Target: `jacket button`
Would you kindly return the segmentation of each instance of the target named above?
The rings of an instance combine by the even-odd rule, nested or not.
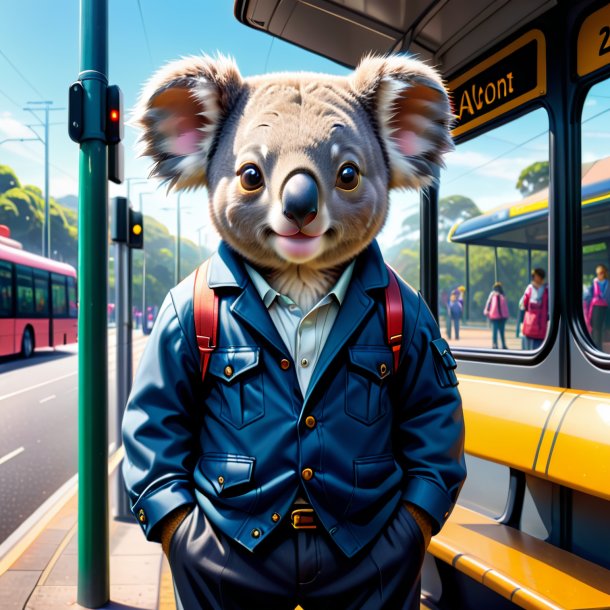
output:
[[[386,363],[381,363],[379,366],[379,372],[381,376],[387,375],[386,374],[388,369]]]
[[[142,509],[141,508],[138,512],[138,519],[141,523],[145,523],[146,521],[146,515],[144,510]]]
[[[221,475],[217,477],[217,480],[220,485],[223,485],[225,480],[223,476]]]
[[[271,518],[274,523],[277,523],[280,519],[280,517],[279,513],[276,512],[272,514]]]
[[[226,366],[224,369],[224,373],[226,377],[231,377],[233,374],[233,368],[230,366]]]
[[[303,479],[307,481],[311,480],[313,478],[314,474],[313,470],[310,468],[307,468],[303,469],[301,474]]]
[[[280,362],[280,366],[282,370],[288,370],[290,366],[290,361],[287,359],[282,359]]]
[[[315,418],[312,416],[308,416],[305,420],[305,425],[310,429],[311,429],[315,428],[316,424],[317,423]]]
[[[251,536],[254,538],[259,538],[261,534],[260,530],[255,528],[251,532]]]
[[[449,512],[446,512],[444,515],[444,519],[447,519],[449,516]]]

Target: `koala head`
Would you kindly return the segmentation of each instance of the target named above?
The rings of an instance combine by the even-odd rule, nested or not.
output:
[[[185,58],[163,67],[146,86],[135,111],[135,121],[142,129],[143,154],[153,157],[152,173],[176,189],[208,188],[212,219],[222,238],[249,261],[262,268],[280,272],[300,264],[316,270],[335,268],[364,250],[382,228],[387,215],[389,188],[425,186],[432,178],[434,164],[441,164],[441,155],[453,148],[449,130],[452,117],[448,96],[436,71],[419,61],[402,56],[368,57],[347,77],[305,73],[285,73],[243,78],[231,59],[203,57]]]

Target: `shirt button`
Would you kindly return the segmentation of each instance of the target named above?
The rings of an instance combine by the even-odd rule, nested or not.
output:
[[[279,513],[276,512],[272,514],[271,518],[274,523],[277,523],[280,519],[280,517]]]
[[[259,538],[261,534],[260,530],[256,528],[251,531],[251,536],[254,538]]]
[[[313,478],[314,474],[313,470],[310,468],[307,468],[303,469],[301,474],[303,479],[307,481],[311,480]]]
[[[138,519],[141,523],[145,523],[146,522],[146,518],[145,511],[142,509],[141,508],[138,512]]]
[[[233,374],[233,368],[230,366],[226,366],[224,369],[224,373],[226,377],[231,377]]]
[[[309,364],[309,362],[307,358],[303,358],[300,363],[303,368],[307,367]]]
[[[305,425],[310,429],[311,429],[315,428],[316,424],[317,423],[315,418],[312,416],[308,416],[305,420]]]

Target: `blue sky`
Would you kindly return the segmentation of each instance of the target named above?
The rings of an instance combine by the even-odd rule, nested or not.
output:
[[[234,56],[244,76],[270,71],[306,70],[345,74],[345,69],[327,60],[239,24],[234,17],[232,0],[141,0],[143,25],[136,0],[109,0],[109,81],[122,87],[126,110],[133,105],[141,87],[154,71],[166,62],[184,55],[219,52]],[[79,0],[21,0],[3,3],[0,25],[0,139],[33,136],[26,125],[36,121],[24,108],[27,101],[52,100],[57,108],[66,107],[68,85],[77,78],[79,67]],[[540,109],[463,146],[447,157],[447,168],[442,174],[441,196],[463,194],[473,198],[483,211],[521,198],[514,185],[522,168],[532,162],[548,158],[548,122],[545,111]],[[58,197],[77,192],[78,146],[69,140],[66,127],[67,109],[52,113],[53,125],[50,132],[51,194]],[[39,141],[0,143],[0,163],[13,167],[23,182],[43,186],[43,146]],[[197,242],[197,229],[203,226],[202,241],[214,247],[216,240],[207,220],[207,195],[201,192],[183,196],[183,234]],[[140,193],[154,193],[143,195],[146,210],[175,231],[175,196],[165,197],[165,190],[150,182],[132,185],[132,201],[137,207]],[[610,131],[607,113],[589,121],[583,131],[583,160],[610,155]],[[417,204],[417,194],[411,192],[393,195],[390,219],[380,239],[388,246],[400,231],[401,218]],[[125,148],[126,176],[143,177],[148,173],[148,162],[134,155],[135,130],[126,127]],[[585,116],[594,116],[610,106],[610,83],[596,85],[585,105]],[[110,195],[125,194],[125,187],[111,185]]]
[[[221,52],[235,57],[243,76],[269,71],[306,70],[345,74],[345,69],[329,61],[242,25],[233,17],[233,2],[229,0],[141,0],[144,28],[139,13],[137,0],[109,0],[109,82],[123,89],[125,109],[132,107],[143,84],[155,70],[168,61],[192,54]],[[21,0],[3,3],[0,28],[0,138],[34,137],[26,125],[37,121],[23,109],[27,101],[52,100],[56,107],[67,108],[68,85],[77,78],[79,70],[79,0]],[[77,194],[78,148],[67,136],[67,110],[52,112],[52,122],[61,123],[50,128],[50,194],[59,197],[69,193]],[[44,182],[43,144],[35,142],[6,142],[0,145],[0,163],[12,166],[23,183],[42,186]],[[197,242],[197,227],[208,225],[205,192],[183,195],[183,234]],[[175,232],[175,213],[164,208],[175,208],[175,195],[165,199],[165,189],[159,189],[156,194],[143,196],[146,211],[166,224],[171,232]],[[125,128],[125,176],[147,177],[148,163],[134,155],[135,130]],[[137,207],[140,192],[156,191],[155,182],[136,185],[132,183],[132,201]],[[110,195],[125,194],[125,188],[111,185]],[[214,237],[210,233],[207,245],[214,245]],[[201,233],[204,242],[206,229]]]

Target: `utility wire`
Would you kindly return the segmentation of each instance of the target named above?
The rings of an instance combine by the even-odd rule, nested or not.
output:
[[[146,45],[149,57],[151,63],[151,67],[155,67],[154,66],[151,50],[148,36],[140,0],[137,0],[138,9],[143,30]]]
[[[11,97],[6,93],[4,91],[0,90],[0,94],[2,95],[13,104],[21,109],[22,105],[17,102]]]
[[[9,64],[17,73],[22,79],[23,81],[27,83],[34,92],[42,99],[44,99],[44,97],[40,91],[33,85],[17,67],[0,48],[0,54]]]

